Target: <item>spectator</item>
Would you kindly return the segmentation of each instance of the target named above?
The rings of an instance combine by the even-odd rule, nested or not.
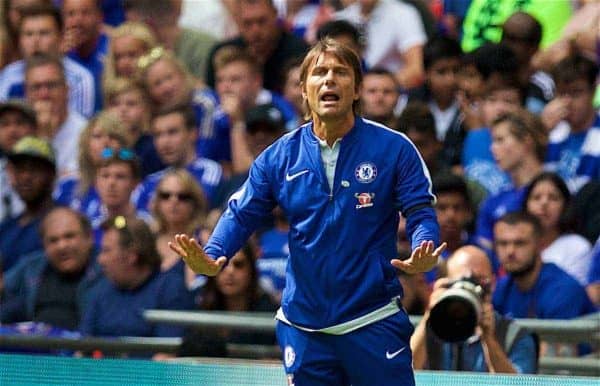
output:
[[[68,106],[67,99],[68,86],[65,79],[64,69],[61,61],[55,57],[47,56],[35,56],[26,60],[25,81],[26,98],[37,114],[38,126],[38,135],[48,138],[51,142],[57,157],[56,162],[58,177],[77,172],[78,168],[77,160],[78,148],[77,139],[87,123],[85,118]]]
[[[107,147],[118,149],[126,146],[128,140],[122,129],[121,124],[112,113],[100,112],[89,122],[79,137],[79,151],[78,155],[79,173],[75,175],[64,176],[58,180],[54,193],[55,198],[58,204],[69,206],[83,213],[90,218],[95,214],[101,204],[100,199],[94,185],[96,171],[102,160],[102,151]]]
[[[600,129],[600,117],[593,106],[593,100],[596,78],[598,74],[598,65],[591,60],[577,55],[562,60],[553,68],[552,75],[556,84],[556,98],[547,105],[541,116],[547,128],[552,128],[546,159],[546,165],[548,169],[556,172],[564,179],[572,193],[577,192],[587,181],[600,179],[600,141],[596,140]]]
[[[93,76],[87,69],[68,57],[63,55],[60,49],[63,37],[63,21],[59,10],[51,5],[40,5],[34,7],[24,8],[21,12],[21,22],[19,30],[19,46],[24,60],[14,62],[4,68],[0,74],[0,99],[15,98],[23,98],[25,94],[24,84],[25,78],[25,61],[35,55],[46,54],[60,57],[63,64],[65,76],[68,86],[68,102],[71,109],[88,118],[96,112],[95,88]]]
[[[195,126],[193,111],[186,105],[160,109],[152,119],[151,124],[155,147],[163,163],[169,167],[184,168],[192,174],[205,193],[211,206],[215,205],[215,195],[222,178],[222,169],[218,163],[202,157],[197,154],[195,144],[197,133]],[[138,209],[144,210],[148,207],[157,185],[164,174],[165,169],[147,176],[136,190],[134,200]]]
[[[1,5],[2,9],[0,13],[1,17],[0,46],[0,69],[7,65],[22,58],[18,48],[18,38],[21,15],[21,9],[40,4],[49,4],[50,0],[4,0]]]
[[[117,78],[105,84],[105,101],[107,110],[112,112],[117,115],[122,126],[125,126],[125,130],[128,137],[127,146],[133,149],[140,160],[142,177],[158,171],[164,169],[165,165],[161,161],[154,146],[153,139],[150,134],[150,118],[151,114],[150,99],[142,85],[129,79],[121,78]]]
[[[484,251],[474,246],[465,246],[455,251],[448,260],[447,269],[449,275],[436,281],[425,315],[420,321],[411,339],[411,348],[414,353],[414,369],[471,371],[497,373],[537,373],[537,342],[536,337],[512,321],[495,312],[491,302],[495,281],[489,259]],[[483,288],[481,303],[482,311],[474,335],[463,342],[450,342],[443,340],[435,334],[431,328],[430,316],[432,308],[454,282],[468,277]]]
[[[259,286],[255,253],[251,246],[247,245],[232,257],[226,266],[214,277],[209,277],[202,293],[202,300],[200,309],[210,311],[259,312],[274,312],[278,306],[270,300],[269,296],[262,292]],[[276,345],[275,337],[271,334],[237,332],[223,328],[215,335],[209,335],[204,331],[197,329],[188,331],[184,337],[182,344],[178,353],[179,356],[228,356],[226,343]]]
[[[517,318],[568,319],[580,316],[595,311],[584,289],[576,280],[552,263],[543,263],[540,254],[540,244],[542,233],[542,228],[537,218],[531,214],[516,212],[512,212],[500,218],[494,226],[494,239],[496,253],[507,275],[499,280],[493,296],[494,308],[503,315]]]
[[[205,80],[210,87],[216,88],[216,78],[214,66],[215,53],[225,46],[232,46],[242,48],[247,48],[250,54],[262,69],[262,79],[264,88],[281,93],[283,86],[281,69],[286,62],[292,58],[301,57],[306,53],[308,47],[304,41],[286,31],[277,22],[277,11],[274,6],[272,0],[241,0],[236,3],[235,13],[239,16],[238,24],[240,36],[215,45],[209,55]]]
[[[554,96],[554,82],[548,73],[541,71],[536,71],[533,66],[532,60],[538,51],[542,36],[542,26],[536,18],[525,12],[519,11],[514,13],[506,20],[502,26],[502,35],[501,42],[507,46],[515,53],[519,66],[518,76],[522,85],[527,85],[527,89],[525,103],[525,107],[533,113],[540,114],[545,106]]]
[[[332,20],[323,24],[317,31],[317,40],[322,40],[329,38],[347,46],[353,50],[361,60],[361,66],[363,70],[367,69],[367,65],[364,60],[363,53],[364,55],[364,49],[365,37],[358,28],[348,21],[344,20]]]
[[[477,217],[476,242],[493,256],[493,227],[496,220],[506,213],[521,209],[528,186],[535,177],[542,172],[542,163],[545,152],[547,140],[543,125],[537,117],[522,108],[513,112],[502,114],[492,123],[491,132],[492,139],[491,151],[498,167],[509,175],[512,182],[511,186],[494,195],[489,196],[481,205]],[[495,259],[493,269],[497,268]]]
[[[235,173],[221,185],[216,202],[220,204],[226,203],[231,194],[238,190],[248,177],[248,172],[252,163],[257,156],[278,138],[285,134],[285,123],[281,112],[277,107],[272,104],[260,104],[248,110],[245,116],[245,124],[233,127],[231,133],[231,144],[234,168]]]
[[[262,88],[261,75],[257,64],[247,52],[231,47],[224,47],[214,55],[214,66],[216,77],[216,89],[222,110],[225,114],[231,133],[223,132],[216,135],[228,139],[230,144],[232,139],[232,133],[244,126],[245,116],[250,108],[262,104],[273,104],[282,116],[287,130],[292,130],[299,119],[294,115],[294,108],[278,94]],[[249,164],[238,165],[235,161],[235,155],[232,148],[226,150],[231,153],[233,173],[240,173],[249,168]]]
[[[197,88],[191,74],[187,71],[182,63],[174,57],[173,53],[159,46],[154,48],[147,54],[138,59],[138,71],[137,75],[149,95],[152,106],[152,111],[157,111],[164,108],[169,108],[175,105],[190,104],[194,110],[195,120],[194,126],[197,127],[197,145],[199,153],[203,156],[217,161],[228,160],[229,154],[222,147],[227,141],[221,133],[227,130],[227,126],[221,121],[216,119],[215,111],[217,107],[216,95],[210,90]]]
[[[440,238],[446,242],[448,246],[441,256],[443,260],[438,263],[438,267],[424,274],[427,282],[432,285],[437,278],[441,277],[440,272],[440,264],[446,259],[455,251],[467,244],[473,244],[469,230],[473,217],[473,209],[466,181],[460,176],[448,173],[442,173],[433,178],[433,188],[437,198],[435,208],[437,220],[440,226]]]
[[[543,230],[540,240],[542,262],[554,264],[573,277],[583,286],[587,285],[588,275],[591,265],[591,244],[583,237],[573,232],[574,225],[567,215],[571,202],[571,195],[564,181],[556,174],[549,172],[544,172],[532,180],[527,189],[524,196],[523,209],[538,218]]]
[[[462,51],[457,41],[451,38],[438,36],[428,41],[425,45],[423,51],[423,63],[425,71],[425,85],[412,91],[408,101],[419,100],[427,104],[434,118],[437,137],[443,144],[441,161],[448,166],[455,166],[460,164],[460,157],[462,149],[462,144],[467,133],[463,126],[457,97],[458,87],[458,73],[461,66],[461,59]]]
[[[155,247],[154,238],[148,226],[143,221],[136,219],[126,219],[122,216],[108,218],[102,225],[103,232],[102,245],[98,260],[106,276],[94,291],[81,321],[80,330],[84,335],[99,336],[115,336],[175,337],[184,335],[182,328],[168,325],[152,325],[143,319],[143,310],[150,309],[180,310],[191,308],[191,298],[185,288],[182,278],[172,274],[160,272],[160,257]]]
[[[102,150],[101,159],[95,174],[94,187],[98,194],[100,205],[94,208],[95,212],[89,215],[95,234],[95,238],[99,245],[102,235],[102,223],[108,218],[118,216],[143,219],[150,224],[153,220],[146,210],[137,209],[132,202],[132,194],[140,180],[140,169],[139,162],[133,151],[128,148],[115,149],[110,147]]]
[[[591,258],[592,262],[588,277],[588,285],[586,288],[588,294],[590,298],[597,308],[600,307],[600,237],[596,242],[592,251],[591,252]]]
[[[108,51],[109,37],[102,31],[103,27],[103,16],[101,7],[101,3],[96,0],[63,0],[62,5],[62,13],[65,25],[65,31],[64,48],[69,57],[81,64],[91,72],[94,78],[96,94],[96,112],[102,108],[102,81],[104,69],[104,59]]]
[[[12,100],[0,104],[0,222],[10,217],[19,215],[24,210],[24,205],[15,191],[11,186],[8,178],[7,169],[7,157],[14,146],[20,139],[26,136],[34,135],[37,129],[37,123],[35,112],[26,104],[20,101]]]
[[[484,187],[489,194],[496,194],[511,185],[508,175],[496,164],[491,150],[492,138],[490,128],[495,120],[502,114],[515,111],[522,107],[523,97],[522,90],[515,78],[498,73],[487,77],[485,82],[484,95],[479,107],[480,120],[475,127],[469,128],[463,145],[462,162],[464,172],[466,177],[477,182]]]
[[[528,12],[541,23],[543,32],[541,45],[543,49],[553,42],[557,40],[562,30],[571,16],[572,12],[572,2],[568,0],[554,0],[550,2],[543,0],[532,0],[527,2],[515,1],[506,1],[499,3],[494,0],[471,0],[463,25],[463,32],[462,46],[465,51],[471,51],[488,42],[497,42],[501,39],[502,31],[502,25],[509,16],[518,11]]]
[[[137,63],[139,59],[151,49],[156,46],[156,39],[154,35],[147,26],[141,23],[133,22],[126,22],[111,31],[110,36],[111,37],[106,58],[105,67],[103,72],[104,84],[113,82],[115,78],[134,78],[137,70]]]
[[[381,67],[386,69],[394,74],[398,83],[402,88],[407,89],[418,86],[424,81],[423,58],[423,46],[427,40],[422,20],[416,8],[405,3],[392,0],[361,0],[351,4],[343,10],[337,13],[336,18],[349,21],[365,30],[366,40],[364,57],[368,68]]]
[[[161,257],[161,271],[174,271],[184,278],[187,289],[193,289],[201,280],[197,280],[196,275],[190,268],[186,266],[181,257],[169,248],[168,243],[176,234],[183,233],[192,234],[198,240],[202,241],[208,238],[204,227],[207,215],[208,203],[203,191],[194,178],[187,170],[179,168],[172,168],[165,172],[158,183],[154,197],[151,202],[151,212],[156,223],[155,241],[156,247]]]
[[[296,127],[305,122],[304,115],[305,117],[300,79],[300,75],[301,59],[294,59],[286,64],[284,72],[285,77],[283,91],[283,97],[293,106],[294,112],[297,118]]]
[[[71,330],[76,330],[82,315],[89,301],[93,288],[101,278],[101,271],[95,260],[91,228],[89,222],[85,216],[71,209],[63,207],[56,207],[48,212],[40,224],[40,231],[44,247],[43,252],[33,254],[22,260],[7,274],[5,279],[6,303],[1,309],[1,322],[8,323],[27,321],[43,322],[55,327]]]
[[[393,73],[383,69],[374,68],[364,73],[362,86],[360,92],[361,111],[365,118],[381,123],[389,127],[397,127],[397,118],[394,111],[399,99],[399,88]]]
[[[135,0],[130,3],[130,11],[133,11],[141,20],[137,20],[148,25],[155,34],[159,44],[174,52],[176,57],[184,64],[188,72],[198,79],[203,80],[206,69],[206,63],[209,53],[215,42],[215,38],[204,32],[189,28],[181,27],[178,22],[181,15],[181,1],[171,1]]]
[[[56,163],[54,153],[50,144],[44,140],[36,137],[26,136],[17,142],[8,157],[8,173],[11,185],[25,205],[25,209],[21,214],[12,216],[0,223],[0,256],[2,269],[6,272],[24,256],[30,253],[42,250],[42,241],[38,231],[38,227],[41,220],[54,205],[51,195],[56,173]]]

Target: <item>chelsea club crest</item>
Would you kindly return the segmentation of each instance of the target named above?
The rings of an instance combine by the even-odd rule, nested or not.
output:
[[[370,183],[374,181],[377,176],[377,168],[373,163],[369,162],[363,162],[356,167],[355,172],[355,177],[359,183]]]

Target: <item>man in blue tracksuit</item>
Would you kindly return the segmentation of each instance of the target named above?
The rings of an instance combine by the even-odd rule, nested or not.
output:
[[[413,329],[397,300],[403,292],[396,275],[396,268],[412,273],[427,271],[435,265],[446,244],[437,247],[439,230],[432,204],[435,200],[426,166],[412,143],[403,135],[355,115],[361,78],[359,59],[346,47],[328,40],[319,43],[308,53],[301,67],[303,98],[313,121],[279,139],[256,159],[242,188],[231,197],[227,208],[204,249],[186,235],[177,235],[171,246],[198,273],[214,275],[268,217],[275,204],[280,206],[290,222],[289,246],[290,252],[281,307],[277,314],[277,334],[283,353],[288,382],[297,386],[311,385],[350,385],[357,386],[414,385],[409,339]],[[399,211],[405,216],[413,250],[411,257],[406,262],[395,259]]]

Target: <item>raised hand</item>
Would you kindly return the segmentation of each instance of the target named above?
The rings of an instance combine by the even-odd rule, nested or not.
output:
[[[225,256],[221,256],[216,260],[214,260],[206,254],[200,245],[195,239],[183,234],[176,234],[174,242],[168,242],[169,247],[175,252],[180,255],[189,267],[197,274],[201,274],[209,276],[214,276],[218,274],[227,260]]]
[[[420,246],[414,249],[409,259],[407,260],[392,259],[391,264],[395,267],[409,274],[412,274],[422,272],[426,272],[432,269],[437,263],[439,258],[447,245],[444,241],[439,247],[434,250],[434,245],[433,241],[423,241]]]

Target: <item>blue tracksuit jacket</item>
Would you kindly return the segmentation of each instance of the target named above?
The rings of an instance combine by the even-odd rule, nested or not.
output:
[[[353,129],[342,138],[332,189],[328,183],[321,158],[319,144],[309,123],[283,136],[257,157],[242,188],[230,198],[228,206],[205,247],[207,254],[214,258],[221,256],[231,257],[243,244],[250,235],[270,214],[273,207],[280,204],[290,223],[289,242],[290,256],[286,272],[286,286],[283,293],[282,310],[289,321],[300,326],[317,329],[334,325],[357,318],[389,303],[392,297],[402,295],[402,289],[390,260],[395,257],[399,210],[407,217],[407,230],[414,249],[422,240],[433,240],[437,246],[439,230],[432,204],[435,200],[426,166],[414,146],[405,136],[376,123],[357,117]]]

